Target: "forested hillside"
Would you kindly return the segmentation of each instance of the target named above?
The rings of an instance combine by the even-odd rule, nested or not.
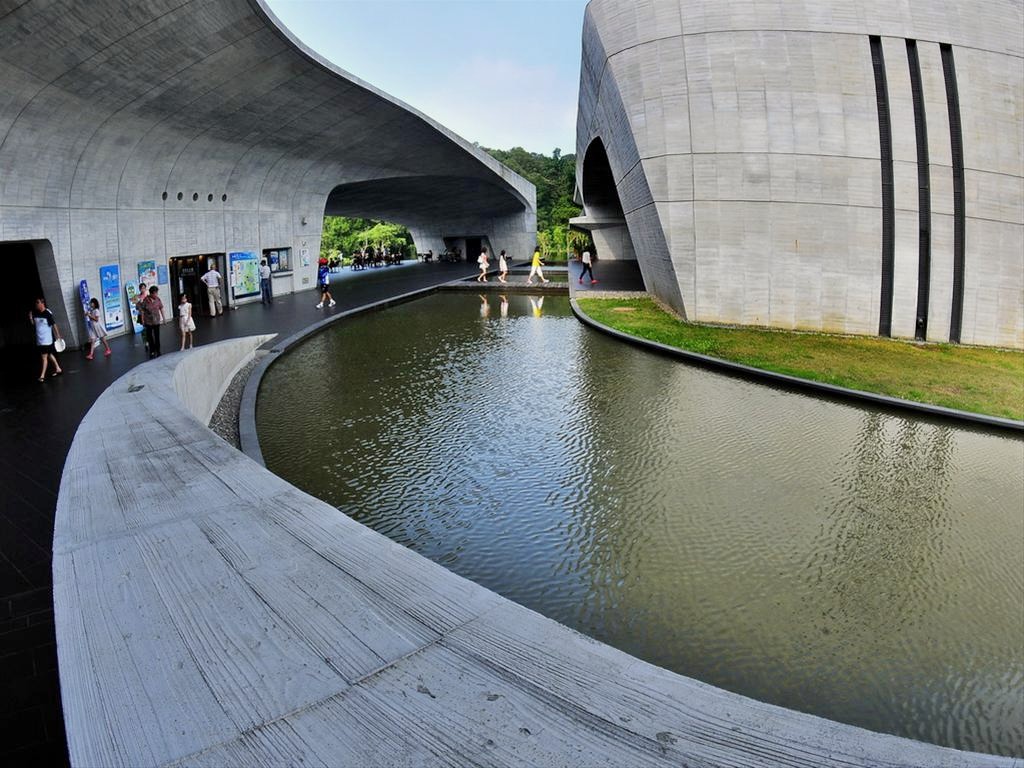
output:
[[[550,156],[527,151],[519,146],[509,150],[482,148],[489,154],[535,185],[537,193],[537,217],[538,241],[550,258],[564,258],[569,245],[568,219],[579,215],[581,209],[573,201],[575,182],[575,154],[563,155],[557,147]]]

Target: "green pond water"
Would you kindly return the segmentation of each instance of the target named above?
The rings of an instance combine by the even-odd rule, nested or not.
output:
[[[269,369],[260,391],[257,427],[268,468],[370,527],[486,587],[595,638],[686,676],[766,701],[864,727],[963,749],[1024,756],[1024,442],[1020,438],[788,392],[694,368],[614,341],[577,323],[564,297],[441,294],[344,321],[302,344]]]

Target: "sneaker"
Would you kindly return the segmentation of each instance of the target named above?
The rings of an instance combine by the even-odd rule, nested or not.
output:
[[[86,355],[85,358],[87,360],[93,360],[94,358],[93,354],[89,353],[91,354]]]
[[[335,300],[331,300],[329,304],[329,307],[333,307],[335,306],[337,302]]]
[[[592,285],[597,283],[599,282],[595,279],[594,279],[590,281]]]
[[[112,354],[112,350],[111,349],[107,349],[104,354],[104,356],[109,356]]]
[[[579,284],[582,284],[583,282],[582,276],[580,279],[579,277]]]
[[[323,302],[319,303],[318,303],[315,308],[320,309],[324,308],[323,307]]]

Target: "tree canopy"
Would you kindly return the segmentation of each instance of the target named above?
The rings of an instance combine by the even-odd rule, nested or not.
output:
[[[527,151],[520,146],[507,150],[483,148],[489,154],[535,185],[537,193],[537,216],[538,242],[547,255],[563,256],[569,247],[577,245],[569,237],[568,219],[580,215],[581,208],[573,202],[576,158],[574,154],[563,155],[560,149],[555,148],[550,156]]]

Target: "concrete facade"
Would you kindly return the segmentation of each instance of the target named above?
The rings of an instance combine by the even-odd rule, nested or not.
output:
[[[323,217],[326,213],[384,218],[409,226],[420,250],[443,250],[445,238],[480,237],[493,246],[526,256],[535,239],[535,192],[532,184],[423,115],[321,59],[292,37],[260,0],[102,0],[90,2],[0,2],[0,241],[33,243],[44,294],[74,342],[85,332],[77,299],[77,281],[87,279],[94,295],[99,293],[99,267],[119,263],[122,280],[135,279],[138,261],[153,260],[160,266],[179,256],[291,248],[293,270],[274,279],[276,293],[313,288]],[[226,258],[218,257],[218,269],[227,276]]]
[[[946,0],[880,0],[758,3],[724,0],[591,0],[585,16],[577,143],[577,182],[586,211],[576,225],[592,229],[602,258],[618,257],[615,239],[627,232],[649,289],[691,320],[1024,347],[1024,11],[1019,0],[988,0],[967,5]],[[607,200],[613,192],[622,212],[609,214]],[[611,187],[602,180],[604,154],[611,173]]]

